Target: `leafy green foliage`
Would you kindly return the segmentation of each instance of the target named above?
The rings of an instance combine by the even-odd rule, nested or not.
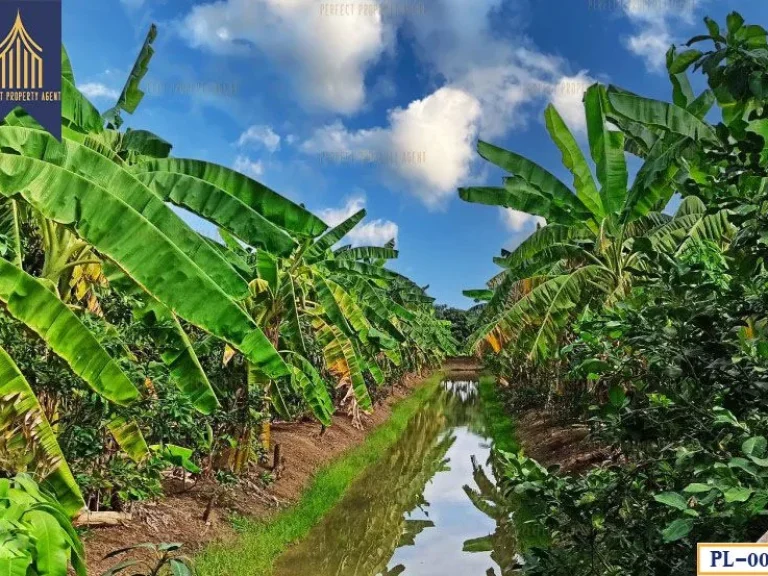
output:
[[[30,476],[21,474],[11,479],[0,478],[0,528],[3,536],[0,542],[0,569],[5,574],[16,576],[66,576],[70,568],[79,576],[85,576],[84,551],[78,536],[70,522],[68,513],[55,499],[40,490]]]

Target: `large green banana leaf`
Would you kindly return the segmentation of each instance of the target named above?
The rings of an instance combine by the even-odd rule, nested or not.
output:
[[[98,133],[103,129],[102,118],[98,111],[82,93],[66,78],[62,78],[62,124],[71,130],[85,134],[92,133]]]
[[[591,155],[596,167],[596,174],[601,186],[600,197],[604,208],[607,214],[617,214],[621,209],[627,194],[628,178],[626,160],[624,154],[625,140],[623,132],[608,129],[606,125],[607,118],[604,107],[604,89],[598,85],[592,85],[585,94],[585,109],[587,124],[587,129]]]
[[[98,393],[116,404],[125,405],[139,397],[138,390],[104,349],[92,333],[58,297],[39,280],[29,275],[5,260],[0,259],[0,298],[11,315],[39,335],[54,352],[68,363],[74,372]]]
[[[348,337],[352,337],[354,333],[334,295],[332,288],[326,280],[320,276],[315,279],[314,286],[318,300],[322,307],[324,313],[332,325],[336,327]]]
[[[40,160],[87,179],[115,196],[133,208],[179,249],[191,259],[230,297],[240,299],[248,294],[247,283],[239,276],[226,259],[199,234],[190,228],[177,214],[125,169],[90,148],[66,139],[60,143],[47,132],[14,126],[0,126],[0,147],[7,151],[14,151],[23,156]]]
[[[504,179],[504,187],[482,187],[460,188],[459,193],[460,198],[468,202],[504,207],[542,217],[547,221],[567,225],[578,224],[582,220],[575,216],[566,208],[557,204],[553,199],[542,194],[540,190],[518,177]]]
[[[1,152],[0,157],[0,194],[7,196],[19,195],[32,205],[46,218],[69,227],[101,253],[114,261],[145,290],[183,318],[230,343],[267,374],[273,377],[285,375],[288,369],[272,345],[240,306],[233,300],[173,243],[144,217],[109,191],[65,169],[37,159]]]
[[[514,268],[528,261],[541,251],[563,243],[572,244],[587,240],[594,241],[595,237],[593,233],[584,227],[565,226],[557,224],[550,224],[536,230],[514,250],[504,258],[499,258],[498,263],[507,268]]]
[[[611,291],[612,275],[604,266],[588,265],[577,269],[571,273],[558,276],[542,282],[519,299],[498,318],[480,328],[475,334],[472,341],[476,344],[479,339],[485,338],[496,351],[502,349],[506,343],[519,340],[527,330],[530,335],[530,342],[526,341],[530,358],[545,356],[556,342],[559,329],[570,316],[575,312],[592,290],[607,292]]]
[[[480,156],[525,181],[536,188],[545,196],[557,204],[568,208],[573,216],[584,221],[592,218],[592,214],[580,199],[563,183],[542,167],[518,154],[508,151],[485,142],[479,141],[477,147]]]
[[[149,303],[140,313],[139,317],[152,325],[159,336],[159,342],[163,349],[161,356],[164,363],[169,367],[172,378],[185,397],[189,399],[198,411],[204,414],[212,414],[220,405],[212,386],[202,367],[191,342],[176,316],[166,307],[155,299],[147,296]]]
[[[75,81],[74,75],[70,59],[64,45],[62,45],[61,50],[61,67],[62,77],[67,80],[74,85]]]
[[[294,386],[299,389],[304,400],[310,408],[314,416],[325,426],[330,426],[334,410],[334,405],[325,383],[319,373],[307,359],[294,352],[284,352],[291,369],[291,374],[294,381]]]
[[[73,517],[84,506],[84,502],[76,481],[59,446],[55,435],[33,391],[16,365],[4,349],[0,346],[0,415],[4,415],[0,423],[0,433],[7,426],[13,427],[15,422],[22,421],[32,428],[35,442],[46,457],[48,472],[44,479],[44,485],[53,492],[64,509]]]
[[[720,142],[715,130],[686,109],[678,106],[661,101],[645,98],[624,92],[609,86],[607,93],[608,98],[614,112],[630,120],[689,138],[696,142],[703,141],[713,145],[719,146]]]
[[[367,341],[367,333],[371,329],[371,325],[354,297],[341,286],[331,280],[326,280],[326,283],[332,294],[335,301],[343,315],[363,342]]]
[[[545,111],[545,123],[550,136],[562,153],[563,164],[572,172],[574,180],[574,187],[577,196],[599,222],[604,216],[606,212],[600,195],[594,182],[590,168],[576,140],[555,107],[550,104]]]
[[[238,172],[216,164],[202,161],[187,159],[168,158],[148,160],[135,167],[136,173],[165,172],[191,176],[217,187],[262,215],[265,219],[298,236],[315,237],[321,234],[327,229],[327,225],[306,209],[290,201],[276,192]]]
[[[244,242],[254,247],[262,248],[280,255],[288,254],[295,248],[296,242],[287,232],[267,219],[249,205],[225,190],[198,178],[189,175],[160,171],[136,173],[136,177],[163,199],[186,209],[228,231]]]
[[[135,420],[129,420],[120,416],[116,416],[107,423],[107,427],[123,451],[131,458],[137,462],[144,460],[149,454],[149,449],[138,425]]]

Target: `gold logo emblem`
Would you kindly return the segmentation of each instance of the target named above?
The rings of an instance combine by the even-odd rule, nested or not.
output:
[[[19,10],[15,22],[10,32],[0,43],[0,89],[43,89],[43,69],[42,48],[34,41],[25,28]]]

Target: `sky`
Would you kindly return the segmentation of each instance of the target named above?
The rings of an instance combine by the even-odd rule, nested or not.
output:
[[[513,248],[537,227],[535,217],[500,208],[466,203],[458,198],[458,187],[478,185],[501,186],[501,172],[481,159],[474,150],[478,138],[517,152],[546,167],[566,183],[572,182],[543,124],[543,110],[549,102],[554,104],[584,147],[586,143],[582,92],[594,81],[611,83],[652,98],[671,100],[671,89],[664,67],[666,48],[703,32],[705,14],[724,24],[726,13],[738,9],[749,23],[768,24],[768,4],[763,0],[408,0],[326,2],[318,0],[63,0],[64,37],[79,88],[102,112],[114,104],[151,23],[158,25],[156,52],[142,85],[147,95],[134,115],[125,115],[126,126],[151,130],[172,143],[174,156],[204,159],[235,168],[317,213],[331,226],[363,207],[369,215],[348,240],[357,245],[380,245],[395,237],[401,256],[392,266],[428,289],[438,302],[465,309],[473,304],[461,290],[480,287],[499,270],[492,261],[502,247]],[[207,223],[189,219],[202,233],[216,233]],[[703,80],[694,78],[694,88],[703,89]]]

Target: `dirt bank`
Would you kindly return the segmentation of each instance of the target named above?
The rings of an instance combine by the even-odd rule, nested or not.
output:
[[[321,434],[321,427],[317,422],[277,423],[273,426],[273,444],[281,446],[283,465],[276,481],[265,487],[257,478],[259,473],[254,470],[253,476],[220,496],[207,522],[203,520],[203,515],[217,488],[214,483],[201,481],[185,490],[174,481],[166,485],[166,497],[156,502],[148,502],[134,506],[132,519],[118,526],[90,529],[85,536],[88,574],[99,575],[118,562],[113,559],[103,560],[105,554],[113,550],[144,542],[184,542],[187,553],[192,553],[211,541],[226,541],[235,537],[236,533],[226,518],[232,513],[263,518],[296,501],[310,481],[314,472],[349,449],[361,443],[371,429],[387,420],[394,404],[409,394],[411,390],[424,376],[407,377],[403,384],[394,388],[389,396],[377,403],[373,415],[363,417],[363,429],[356,428],[350,419],[338,413],[333,425]]]
[[[547,466],[558,464],[562,474],[576,474],[610,459],[612,453],[610,448],[598,445],[589,439],[587,426],[579,424],[563,424],[544,410],[528,410],[518,418],[516,428],[517,436],[526,456],[533,458],[543,465]]]

